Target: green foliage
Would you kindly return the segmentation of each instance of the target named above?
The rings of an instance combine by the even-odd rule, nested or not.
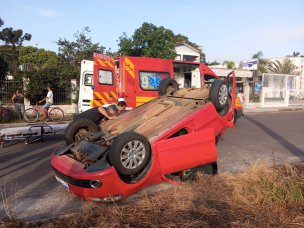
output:
[[[74,66],[80,66],[81,61],[85,59],[88,60],[93,60],[93,53],[98,53],[103,54],[105,47],[102,46],[97,43],[93,44],[90,37],[88,39],[86,35],[90,32],[89,27],[86,27],[80,32],[77,31],[73,36],[76,38],[76,41],[69,41],[64,38],[64,39],[58,38],[60,39],[56,42],[59,46],[59,50],[58,48],[59,54],[58,54],[62,59],[62,60]]]
[[[172,42],[175,43],[184,41],[189,44],[196,48],[197,48],[200,46],[193,42],[190,42],[188,37],[180,34],[177,35],[174,35]]]
[[[8,72],[8,64],[4,57],[5,56],[1,56],[0,54],[0,80],[5,80],[6,76]]]
[[[13,28],[9,27],[11,28],[4,28],[0,33],[0,40],[4,41],[6,45],[5,46],[5,47],[0,49],[0,54],[5,55],[10,61],[9,60],[10,68],[10,72],[16,72],[18,65],[19,50],[22,45],[24,41],[30,41],[31,39],[31,34],[25,33],[23,36],[23,32],[21,29],[17,30],[13,30]]]
[[[267,70],[275,74],[294,74],[295,69],[296,71],[296,67],[292,62],[292,61],[288,59],[284,59],[282,63],[281,62],[277,60],[273,62],[270,62],[268,67]]]
[[[260,51],[258,52],[251,57],[254,58],[258,59],[258,70],[254,71],[254,75],[257,76],[264,74],[262,73],[267,73],[268,71],[267,72],[267,67],[269,63],[267,59],[262,59],[263,53],[264,52]]]
[[[29,46],[25,46],[27,47],[22,47],[19,52],[19,62],[20,64],[24,63],[41,64],[47,64],[51,59],[56,58],[56,52],[50,51],[49,50],[47,51],[44,49],[43,48],[39,49],[35,47]]]
[[[232,61],[227,61],[226,59],[223,63],[223,65],[227,65],[227,69],[234,69],[235,65],[236,64]]]
[[[205,53],[200,53],[200,61],[201,63],[205,63],[206,61],[206,57]]]
[[[150,23],[143,23],[141,27],[135,30],[134,34],[131,38],[127,37],[126,32],[121,36],[118,41],[119,42],[118,46],[120,47],[119,52],[120,53],[127,56],[134,56],[155,58],[170,59],[175,59],[176,54],[175,47],[173,42],[174,38],[174,33],[170,30],[166,29],[162,26],[158,27]]]
[[[215,60],[207,65],[211,66],[216,65],[220,65],[220,62],[218,62]]]
[[[302,55],[300,56],[300,54],[301,53],[297,52],[294,51],[292,55],[288,55],[285,57],[298,57],[301,56],[299,57],[304,57]]]
[[[4,21],[0,18],[0,28],[3,24],[4,26]]]
[[[76,76],[80,72],[74,67],[72,65],[65,62],[58,56],[49,60],[47,65],[42,65],[44,64],[32,66],[31,69],[22,71],[17,69],[17,73],[13,76],[15,80],[25,80],[26,88],[25,93],[25,97],[30,100],[34,100],[38,101],[45,97],[47,93],[46,85],[50,84],[52,87],[52,89],[60,87],[65,89],[65,90],[70,92],[70,80]]]

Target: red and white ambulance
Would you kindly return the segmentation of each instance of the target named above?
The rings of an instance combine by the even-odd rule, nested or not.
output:
[[[173,78],[179,83],[179,88],[190,87],[194,87],[199,88],[206,84],[210,84],[218,78],[212,70],[204,64],[195,62],[165,59],[161,59],[138,57],[128,57],[126,56],[115,58],[106,55],[94,53],[94,61],[82,61],[82,69],[80,79],[79,112],[84,111],[91,107],[95,107],[108,104],[115,104],[119,101],[125,101],[127,105],[126,110],[130,110],[157,97],[158,97],[158,87],[161,81],[166,78]],[[91,71],[93,67],[93,72]]]

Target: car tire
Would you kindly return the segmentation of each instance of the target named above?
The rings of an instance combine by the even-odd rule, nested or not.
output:
[[[209,98],[217,110],[217,111],[221,111],[227,105],[229,93],[228,92],[228,88],[226,82],[222,80],[217,80],[213,82],[209,92]]]
[[[150,150],[150,145],[147,138],[140,134],[135,132],[125,132],[117,137],[113,142],[110,149],[109,154],[109,158],[110,164],[114,166],[119,173],[125,175],[132,175],[137,173],[141,171],[145,167],[149,160],[151,151]]]
[[[172,78],[167,78],[162,80],[159,86],[158,91],[159,96],[166,95],[173,95],[173,93],[179,90],[179,88],[178,84],[176,80]]]
[[[65,140],[67,144],[68,145],[69,145],[74,142],[79,140],[79,135],[81,135],[81,130],[82,132],[82,133],[89,132],[90,132],[94,133],[99,131],[99,129],[97,125],[92,121],[88,119],[82,118],[78,119],[75,119],[77,120],[71,122],[66,129],[65,134]]]

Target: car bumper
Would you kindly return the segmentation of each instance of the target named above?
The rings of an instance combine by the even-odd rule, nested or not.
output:
[[[52,164],[54,174],[58,182],[65,187],[68,191],[77,196],[81,198],[89,201],[98,202],[111,202],[120,200],[140,190],[141,189],[150,185],[165,181],[161,177],[160,172],[152,172],[153,164],[147,175],[143,179],[138,182],[134,184],[129,184],[124,182],[119,176],[116,170],[113,166],[104,170],[98,172],[90,173],[85,173],[84,165],[77,161],[67,156],[57,156],[53,153],[51,160],[51,166]],[[101,186],[97,188],[93,188],[89,185],[92,180],[97,180],[101,182]]]

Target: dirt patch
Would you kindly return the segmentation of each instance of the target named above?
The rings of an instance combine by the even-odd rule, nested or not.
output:
[[[255,164],[239,173],[235,174],[223,174],[214,176],[203,174],[199,174],[195,181],[185,181],[166,192],[131,203],[125,206],[117,206],[117,204],[98,204],[93,208],[84,208],[78,213],[68,216],[50,220],[44,223],[28,224],[17,222],[5,225],[5,227],[126,227],[296,227],[304,225],[304,199],[303,195],[304,189],[304,164],[298,164],[293,166],[287,165],[274,169],[268,168],[263,164],[259,165]]]

